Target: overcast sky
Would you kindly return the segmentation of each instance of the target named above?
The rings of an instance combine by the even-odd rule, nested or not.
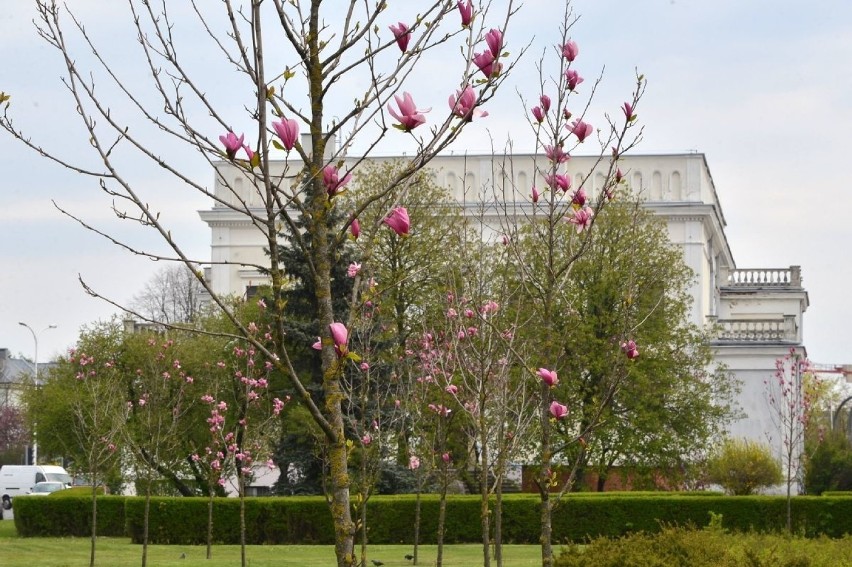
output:
[[[571,33],[581,48],[575,66],[589,80],[606,68],[598,100],[590,113],[614,112],[630,92],[636,68],[648,78],[647,90],[638,112],[646,134],[636,153],[674,153],[694,151],[705,153],[728,224],[726,233],[738,268],[779,268],[800,264],[811,304],[804,321],[805,342],[812,361],[827,363],[852,362],[844,330],[852,317],[849,297],[852,193],[848,187],[848,131],[852,121],[852,4],[844,0],[824,0],[819,2],[738,0],[577,0],[573,6],[581,18]],[[111,315],[116,309],[83,293],[77,276],[119,301],[129,300],[160,265],[115,248],[57,212],[52,200],[138,246],[156,246],[156,239],[114,219],[109,204],[92,180],[45,161],[5,135],[0,135],[0,259],[0,346],[32,357],[33,337],[17,323],[24,320],[38,332],[53,324],[59,327],[39,334],[40,360],[46,360],[72,346],[80,326]],[[12,95],[11,115],[34,139],[65,156],[94,165],[71,101],[59,80],[64,73],[56,52],[37,37],[31,21],[35,14],[30,0],[0,0],[0,90]],[[487,108],[491,115],[478,127],[466,132],[455,151],[487,152],[490,136],[501,141],[522,121],[518,91],[533,99],[536,61],[544,46],[557,42],[552,0],[529,0],[510,26],[506,41],[510,52],[532,41],[532,46],[501,94]],[[196,212],[212,203],[180,189],[154,169],[138,168],[129,160],[135,180],[194,258],[209,259],[209,231]],[[143,84],[146,74],[135,57],[124,2],[68,0],[86,19],[87,27],[129,80]],[[236,89],[202,64],[199,73],[214,94],[235,107],[234,120],[239,121],[240,101],[252,95],[250,89]],[[216,57],[194,28],[177,28],[184,54]],[[420,106],[444,107],[447,93],[425,81],[417,95]],[[212,173],[201,164],[187,163],[186,170],[202,182],[212,183]],[[406,3],[395,3],[385,25],[406,17]],[[514,143],[519,150],[532,150],[532,142],[521,133]],[[92,64],[85,51],[76,51],[78,66]],[[106,97],[111,94],[106,84],[99,84]]]

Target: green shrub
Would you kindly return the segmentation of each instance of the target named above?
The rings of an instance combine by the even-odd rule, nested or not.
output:
[[[14,499],[15,523],[17,533],[23,537],[85,537],[91,535],[91,495],[72,495],[57,497],[19,496]],[[121,496],[98,496],[97,501],[97,514],[98,536],[125,536],[125,498]]]
[[[838,540],[817,539],[809,540],[799,537],[789,537],[781,535],[753,534],[728,535],[715,530],[698,530],[679,527],[665,527],[658,534],[639,533],[617,539],[599,538],[582,547],[574,545],[564,548],[555,561],[555,567],[742,567],[832,567],[849,565],[852,554],[852,538],[848,537]]]
[[[783,479],[780,463],[774,458],[770,449],[766,445],[742,439],[726,439],[708,462],[708,479],[712,482],[720,485],[731,495],[751,495],[765,488],[781,483]]]

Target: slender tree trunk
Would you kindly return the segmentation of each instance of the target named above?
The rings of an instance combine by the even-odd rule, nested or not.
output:
[[[245,479],[240,466],[237,469],[240,506],[239,511],[240,549],[241,567],[247,567],[246,556],[246,534],[245,511]]]
[[[540,508],[540,535],[542,567],[552,567],[553,563],[552,536],[552,503],[550,499],[550,488],[552,460],[551,435],[551,424],[549,414],[549,407],[550,395],[548,386],[542,383],[541,405],[539,409],[541,426],[541,451],[539,481],[539,485],[541,501]]]
[[[213,483],[210,483],[208,490],[208,509],[207,530],[206,553],[206,559],[212,559],[213,520],[214,492]]]
[[[483,567],[490,567],[490,547],[491,543],[490,538],[490,516],[489,495],[488,468],[489,453],[484,424],[480,424],[480,443],[481,447],[480,458],[480,476],[479,480],[481,501],[480,510],[481,532],[483,552]]]
[[[502,474],[496,481],[494,516],[494,554],[495,562],[497,567],[503,567],[502,542],[502,498],[503,494],[502,479]],[[503,470],[498,465],[498,472]]]
[[[97,530],[97,475],[93,475],[93,481],[91,501],[92,505],[91,522],[90,558],[89,567],[95,567],[96,550]]]
[[[143,517],[143,534],[142,557],[142,567],[147,567],[147,556],[149,536],[150,501],[151,495],[151,484],[150,479],[147,479],[147,487],[145,497]]]
[[[421,513],[421,502],[422,482],[420,482],[418,474],[418,481],[415,504],[414,533],[413,565],[418,565],[418,555],[420,531]]]
[[[443,563],[443,557],[444,537],[446,510],[447,482],[447,472],[445,469],[442,482],[439,506],[438,526],[437,535],[437,552],[436,567],[442,567]]]

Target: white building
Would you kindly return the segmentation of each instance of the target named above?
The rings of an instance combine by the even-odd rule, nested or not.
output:
[[[726,222],[704,154],[689,153],[665,155],[634,155],[620,159],[620,166],[634,191],[641,191],[647,208],[666,219],[671,240],[682,248],[686,262],[696,275],[692,288],[693,304],[692,319],[697,325],[718,324],[720,331],[714,343],[717,361],[726,364],[742,383],[741,407],[747,416],[731,426],[731,434],[766,443],[770,438],[780,456],[781,445],[766,399],[764,381],[773,375],[776,360],[794,348],[804,356],[802,316],[808,305],[808,296],[803,287],[799,266],[740,269],[736,267],[725,232]],[[263,277],[257,270],[240,264],[266,264],[265,243],[262,235],[243,214],[219,204],[199,214],[212,230],[210,280],[216,293],[243,295],[247,287],[263,282]],[[547,170],[545,157],[516,153],[511,159],[511,169],[500,166],[509,161],[508,156],[476,155],[446,155],[435,158],[429,165],[437,182],[450,190],[461,203],[479,188],[506,189],[506,199],[514,199],[509,188],[512,184],[526,193],[533,184],[544,185],[536,170]],[[227,162],[219,162],[215,191],[216,197],[230,204],[245,203],[249,208],[261,204],[234,166]],[[572,157],[567,164],[567,171],[579,186],[587,172],[592,171],[585,183],[588,193],[594,194],[601,189],[606,179],[604,173],[593,169],[597,157]],[[493,231],[500,231],[497,214],[485,220],[493,222]],[[512,204],[522,208],[531,205],[525,201]],[[511,181],[498,172],[511,171]],[[221,182],[221,178],[227,179],[234,192]],[[397,158],[371,158],[379,162]],[[279,163],[277,174],[285,165]]]

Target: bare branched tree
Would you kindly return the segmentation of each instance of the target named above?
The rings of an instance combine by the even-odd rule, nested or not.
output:
[[[159,270],[144,286],[142,290],[132,300],[131,307],[147,319],[167,324],[186,323],[191,323],[201,314],[204,304],[205,292],[204,288],[196,274],[198,268],[194,266],[187,266],[183,264],[175,264]]]

